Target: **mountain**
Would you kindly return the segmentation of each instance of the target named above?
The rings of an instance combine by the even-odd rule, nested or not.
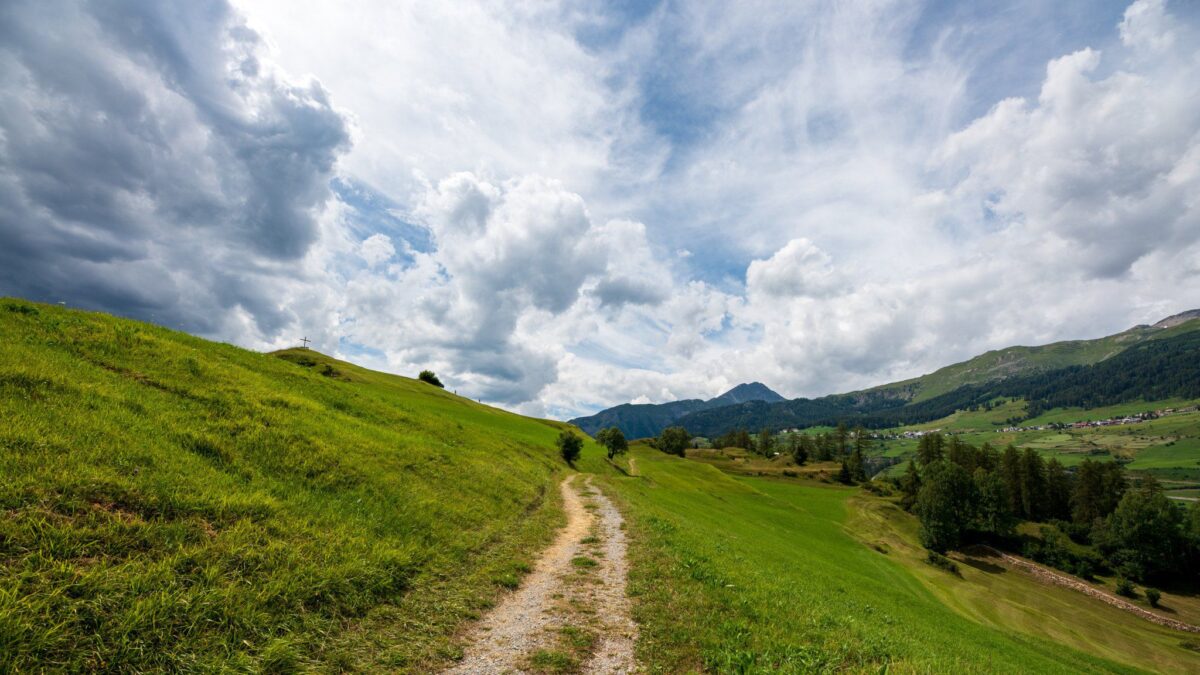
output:
[[[627,438],[642,438],[654,436],[683,416],[710,408],[734,405],[753,401],[780,402],[786,399],[763,384],[758,382],[741,384],[715,398],[707,400],[689,399],[659,404],[624,404],[603,410],[593,415],[569,420],[573,424],[592,436],[603,428],[618,427]]]
[[[763,384],[758,382],[740,384],[727,392],[710,400],[708,404],[730,405],[753,401],[764,401],[769,403],[787,400]]]
[[[1151,328],[1171,328],[1185,323],[1191,320],[1200,318],[1200,308],[1183,312],[1166,318],[1154,324]]]
[[[1109,368],[1081,372],[1077,369],[1093,367],[1130,352],[1130,358],[1118,361],[1124,369],[1158,369],[1161,355],[1153,350],[1129,352],[1133,347],[1153,342],[1173,340],[1200,330],[1200,309],[1175,315],[1150,326],[1138,326],[1114,335],[1092,340],[1065,341],[1041,346],[1016,346],[989,352],[920,377],[850,393],[772,403],[747,402],[725,406],[708,406],[690,412],[674,421],[696,435],[711,436],[733,429],[786,428],[831,423],[841,420],[876,427],[933,420],[954,412],[958,406],[979,405],[989,396],[1042,397],[1030,407],[1032,411],[1056,401],[1063,405],[1089,404],[1100,399],[1081,395],[1078,382],[1085,381],[1099,390],[1109,385],[1100,383],[1100,373],[1106,373],[1111,381],[1125,381],[1130,374]],[[1193,343],[1183,338],[1170,357],[1177,371],[1166,376],[1170,390],[1182,393],[1189,387],[1175,376],[1181,372],[1191,372],[1190,365],[1200,361],[1200,354],[1191,351]],[[1106,396],[1105,401],[1116,402],[1144,396],[1156,396],[1167,389],[1148,381],[1138,381],[1135,386]],[[1055,381],[1075,382],[1072,396],[1057,393]],[[1062,403],[1069,398],[1081,403]]]

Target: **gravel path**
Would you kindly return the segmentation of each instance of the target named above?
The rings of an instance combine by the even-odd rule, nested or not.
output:
[[[561,488],[568,521],[551,546],[543,552],[536,565],[517,590],[503,599],[471,632],[463,659],[447,673],[523,673],[534,667],[531,660],[537,652],[572,653],[572,649],[564,644],[565,630],[592,636],[590,646],[581,650],[576,644],[574,653],[580,657],[579,670],[584,673],[607,674],[632,673],[637,669],[632,653],[638,630],[630,615],[630,603],[626,593],[626,541],[621,515],[609,499],[593,487],[589,476],[580,489],[581,478],[573,475],[562,481]],[[580,566],[581,559],[592,561]]]

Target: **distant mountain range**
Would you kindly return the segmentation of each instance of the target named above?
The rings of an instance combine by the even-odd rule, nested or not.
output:
[[[569,421],[592,436],[601,429],[616,426],[629,438],[640,438],[654,436],[685,415],[712,408],[721,408],[755,401],[767,403],[784,402],[785,398],[762,383],[754,382],[740,384],[717,397],[707,400],[689,399],[658,404],[624,404],[601,411],[593,415],[574,419]]]
[[[1104,405],[1142,398],[1149,400],[1171,396],[1200,396],[1200,310],[1189,310],[1150,325],[1140,325],[1114,335],[1091,340],[1064,341],[1036,347],[1017,346],[992,351],[923,376],[865,390],[810,399],[786,400],[760,383],[744,384],[710,401],[688,400],[661,404],[623,405],[570,421],[589,433],[615,425],[631,438],[654,436],[667,426],[679,425],[698,435],[713,436],[734,429],[788,428],[847,422],[876,428],[934,420],[997,396],[1015,396],[1029,400],[1031,411],[1055,405]],[[1156,378],[1138,378],[1147,373],[1156,373]],[[1196,381],[1187,380],[1194,372]]]

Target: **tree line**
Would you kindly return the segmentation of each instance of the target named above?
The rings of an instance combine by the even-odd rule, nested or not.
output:
[[[754,437],[745,429],[730,430],[712,440],[713,448],[724,448],[737,447],[767,457],[772,457],[776,452],[789,455],[797,465],[802,466],[810,461],[841,461],[841,467],[837,479],[846,484],[867,481],[868,456],[873,440],[867,431],[860,426],[852,430],[843,422],[839,422],[833,430],[818,434],[799,433],[775,434],[768,428],[764,428]]]
[[[1086,460],[1070,471],[1056,459],[1045,460],[1033,449],[1018,450],[1010,445],[1000,452],[985,444],[977,448],[950,435],[930,434],[921,438],[916,457],[897,481],[903,507],[919,516],[921,543],[938,554],[977,541],[1010,546],[1016,525],[1022,521],[1043,522],[1042,537],[1027,539],[1022,552],[1035,559],[1087,578],[1107,570],[1127,579],[1173,583],[1187,580],[1200,565],[1200,502],[1186,509],[1168,499],[1159,483],[1149,474],[1132,483],[1120,463]]]

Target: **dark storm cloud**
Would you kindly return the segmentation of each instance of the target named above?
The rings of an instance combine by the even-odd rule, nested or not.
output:
[[[329,181],[337,157],[349,144],[347,125],[319,84],[295,85],[282,80],[259,61],[260,40],[224,2],[148,3],[105,0],[87,3],[33,1],[6,3],[0,10],[0,85],[6,96],[0,111],[0,292],[91,307],[157,320],[200,332],[214,333],[233,307],[246,311],[264,335],[280,329],[290,316],[271,299],[279,278],[288,276],[288,263],[304,255],[317,237],[316,214],[330,196]]]

